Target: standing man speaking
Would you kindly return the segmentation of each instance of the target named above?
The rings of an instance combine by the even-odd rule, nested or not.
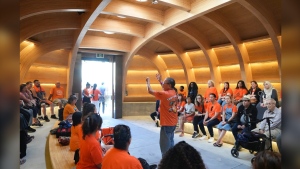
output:
[[[150,85],[150,80],[147,76],[146,81],[148,93],[155,96],[157,100],[160,100],[160,122],[161,126],[160,135],[160,147],[162,155],[163,156],[168,150],[174,146],[174,132],[176,127],[177,121],[178,120],[176,108],[177,100],[177,94],[174,88],[175,84],[175,79],[168,77],[162,83],[160,74],[156,74],[156,78],[160,83],[162,85],[163,91],[153,91]]]

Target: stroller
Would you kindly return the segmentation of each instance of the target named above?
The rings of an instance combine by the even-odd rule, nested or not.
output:
[[[101,145],[103,154],[104,156],[106,152],[112,147],[113,147],[114,143],[113,135],[114,127],[109,127],[105,128],[102,128],[101,131]]]
[[[269,150],[273,151],[272,146],[272,138],[267,138],[266,135],[260,133],[254,132],[251,131],[250,126],[251,123],[257,123],[262,121],[266,119],[269,129],[269,135],[271,136],[270,126],[271,120],[270,122],[270,117],[264,118],[260,120],[256,121],[249,121],[249,114],[248,116],[245,112],[244,115],[244,116],[246,124],[245,125],[245,129],[241,132],[243,133],[238,134],[238,137],[235,143],[234,149],[233,147],[231,150],[231,152],[232,156],[238,158],[239,154],[238,150],[240,146],[248,150],[251,154],[255,152],[253,151],[259,152],[265,150],[265,145],[266,141],[269,141],[271,146],[266,149]],[[251,161],[254,159],[253,157]]]

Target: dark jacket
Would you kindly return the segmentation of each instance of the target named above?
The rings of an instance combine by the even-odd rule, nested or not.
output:
[[[246,112],[247,115],[249,115],[250,121],[251,122],[255,122],[257,119],[257,111],[256,107],[251,104],[250,105],[250,106],[246,109],[245,108],[242,104],[238,109],[237,115],[236,117],[236,121],[238,125],[241,125],[242,124],[240,120],[243,114],[244,114],[244,110],[246,110]],[[256,123],[251,123],[251,130],[256,128]]]
[[[259,93],[261,90],[259,87],[257,87],[254,93],[257,101],[256,101],[255,105],[256,104],[260,102],[260,98]],[[252,87],[248,90],[248,94],[252,94]]]

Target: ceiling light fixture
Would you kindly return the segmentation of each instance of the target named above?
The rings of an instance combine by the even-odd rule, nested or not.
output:
[[[152,0],[152,4],[158,4],[158,0]]]
[[[114,32],[106,31],[102,31],[106,34],[114,34]]]
[[[122,18],[127,18],[125,16],[117,15],[117,17]]]
[[[148,0],[135,0],[141,2],[146,2]]]

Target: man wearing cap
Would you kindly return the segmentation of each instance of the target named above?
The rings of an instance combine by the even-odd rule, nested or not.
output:
[[[250,99],[250,95],[245,95],[242,99],[242,103],[243,103],[238,109],[237,115],[236,118],[237,123],[232,127],[232,133],[236,141],[237,139],[237,135],[239,130],[243,130],[246,126],[249,126],[251,130],[255,128],[256,128],[256,123],[245,123],[248,121],[256,121],[257,119],[257,111],[256,107],[251,104]]]

